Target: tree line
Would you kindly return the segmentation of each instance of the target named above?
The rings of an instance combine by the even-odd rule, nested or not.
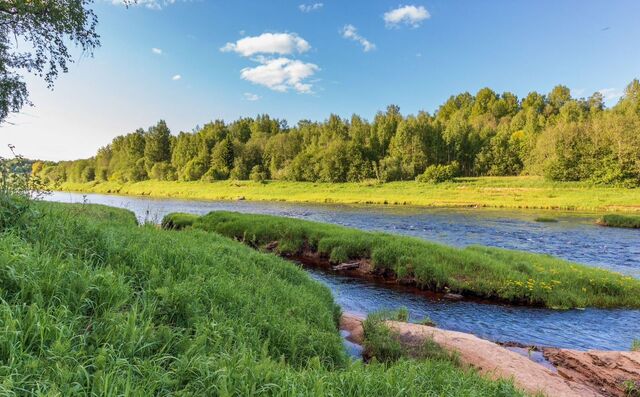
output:
[[[33,163],[33,173],[48,183],[105,181],[134,182],[151,179],[168,181],[261,180],[280,180],[326,182],[356,182],[371,179],[385,182],[402,180],[437,181],[457,176],[542,175],[553,181],[589,181],[599,184],[640,186],[640,83],[636,78],[626,88],[624,94],[614,107],[605,107],[603,95],[597,92],[587,98],[572,98],[567,86],[558,85],[546,95],[534,92],[521,99],[509,92],[499,94],[488,88],[483,88],[474,95],[465,92],[451,97],[433,114],[423,111],[415,115],[402,115],[398,106],[390,105],[370,122],[355,114],[348,120],[332,114],[323,122],[301,121],[291,128],[286,121],[265,115],[239,119],[231,123],[217,120],[188,132],[172,135],[164,120],[151,127],[117,137],[108,145],[99,149],[93,158],[71,161]]]

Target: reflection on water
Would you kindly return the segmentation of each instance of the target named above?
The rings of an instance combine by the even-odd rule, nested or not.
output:
[[[125,208],[134,211],[139,220],[158,222],[169,212],[184,212],[202,214],[217,210],[225,210],[286,216],[331,223],[367,230],[372,230],[409,235],[456,246],[479,244],[549,254],[585,264],[606,268],[640,278],[640,230],[634,230],[598,227],[593,224],[594,215],[552,213],[558,223],[537,223],[532,220],[545,212],[391,207],[368,207],[267,202],[227,201],[203,201],[141,198],[110,195],[87,194],[87,202]],[[407,306],[414,321],[427,315],[443,328],[473,333],[490,340],[583,349],[590,348],[628,350],[633,339],[640,337],[640,310],[583,310],[561,311],[460,302],[436,301],[342,277],[311,270],[312,276],[330,287],[338,303],[347,311],[366,313],[384,308]],[[84,194],[56,192],[48,200],[67,202],[83,202]]]

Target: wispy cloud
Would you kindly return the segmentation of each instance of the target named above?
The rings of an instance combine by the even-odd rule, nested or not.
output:
[[[150,9],[156,10],[160,10],[166,7],[174,4],[178,2],[185,2],[190,0],[138,0],[134,1],[130,0],[110,0],[111,3],[115,5],[124,5],[132,7],[144,7]]]
[[[245,100],[250,101],[256,101],[260,99],[260,98],[257,94],[251,93],[244,93],[243,95]]]
[[[264,33],[258,36],[253,36],[245,37],[233,43],[229,42],[219,50],[223,52],[235,52],[246,57],[258,54],[271,54],[288,55],[295,52],[302,53],[308,51],[311,47],[307,41],[293,33]]]
[[[162,55],[163,53],[162,49],[158,48],[155,48],[155,47],[151,49],[151,52],[154,54],[158,55]]]
[[[384,16],[384,20],[387,27],[397,27],[402,24],[403,24],[416,28],[425,20],[430,18],[430,14],[427,9],[423,6],[405,5],[407,6],[402,6],[385,13]]]
[[[604,88],[597,91],[601,93],[605,101],[612,101],[617,100],[622,97],[624,93],[622,90],[615,88]]]
[[[323,6],[323,3],[315,3],[311,4],[303,4],[299,5],[299,8],[301,12],[308,13],[314,11],[320,10]]]
[[[377,47],[373,43],[368,40],[360,35],[357,31],[356,27],[350,24],[345,25],[341,31],[342,36],[347,39],[357,42],[363,46],[364,53],[375,49]]]
[[[252,83],[264,86],[272,90],[280,92],[286,92],[291,89],[301,93],[312,93],[312,85],[307,79],[311,77],[320,69],[317,65],[287,58],[285,57],[271,59],[262,59],[258,61],[262,64],[255,67],[248,67],[241,70],[241,78]]]
[[[173,76],[172,79],[173,81],[177,81],[182,79],[182,76],[179,74],[177,74]]]

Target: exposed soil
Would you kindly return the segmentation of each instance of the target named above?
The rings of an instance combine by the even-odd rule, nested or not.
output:
[[[555,397],[630,396],[638,395],[629,393],[631,382],[640,382],[640,352],[602,352],[596,351],[582,352],[559,349],[544,349],[544,355],[556,368],[550,368],[548,363],[535,362],[524,354],[510,350],[515,347],[505,347],[469,334],[445,330],[423,325],[391,321],[387,321],[388,326],[396,332],[402,344],[409,348],[420,346],[429,337],[446,349],[457,353],[463,365],[469,366],[492,378],[503,378],[512,379],[517,386],[529,393]],[[349,331],[349,337],[352,342],[362,344],[364,337],[361,317],[346,314],[341,317],[341,328]]]
[[[281,254],[277,252],[278,241],[273,241],[262,248],[268,251],[277,253],[284,258],[300,263],[305,266],[364,280],[379,285],[409,293],[420,295],[433,299],[462,300],[491,304],[501,303],[513,305],[518,305],[517,302],[506,301],[498,299],[490,299],[479,297],[468,292],[463,294],[459,293],[452,293],[446,288],[440,292],[422,285],[413,277],[398,278],[394,272],[388,269],[376,269],[370,258],[352,259],[345,263],[331,263],[329,258],[305,246],[302,250],[294,254]],[[528,306],[533,306],[529,304],[522,304]]]

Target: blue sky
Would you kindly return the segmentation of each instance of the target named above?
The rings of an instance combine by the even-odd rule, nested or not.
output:
[[[341,0],[297,1],[220,1],[142,0],[137,6],[126,9],[114,0],[98,0],[94,7],[98,17],[102,45],[92,58],[80,57],[49,91],[37,78],[28,77],[34,107],[28,107],[0,128],[4,143],[12,143],[27,157],[56,160],[88,157],[114,137],[165,119],[174,133],[188,131],[218,117],[227,120],[264,113],[296,123],[300,119],[323,120],[332,112],[348,118],[354,112],[368,119],[391,103],[399,105],[403,113],[432,112],[452,94],[467,91],[474,93],[485,85],[499,92],[509,90],[521,97],[533,89],[545,93],[558,83],[566,84],[578,98],[602,89],[612,105],[630,80],[640,76],[640,1],[450,1],[345,1]]]

